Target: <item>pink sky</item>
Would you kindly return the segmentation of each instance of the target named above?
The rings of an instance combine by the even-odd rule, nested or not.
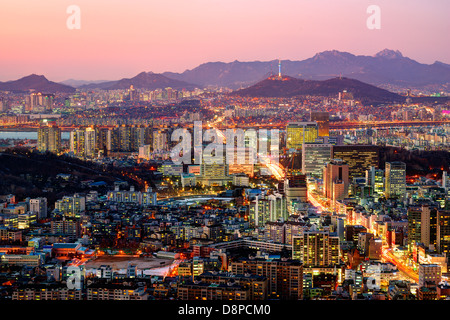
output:
[[[29,0],[1,0],[0,8],[0,81],[13,80],[32,73],[43,74],[50,80],[61,81],[66,79],[103,80],[131,77],[142,71],[162,72],[167,71],[180,72],[210,61],[243,61],[283,59],[300,60],[308,58],[321,51],[334,49],[360,55],[372,55],[386,48],[400,51],[406,56],[423,63],[432,63],[437,60],[450,64],[450,44],[448,40],[450,1],[445,0],[424,1],[420,0],[201,0]],[[381,30],[370,30],[366,27],[367,7],[374,4],[381,8]],[[66,8],[70,5],[78,5],[81,10],[81,30],[69,30],[66,25],[67,15]]]

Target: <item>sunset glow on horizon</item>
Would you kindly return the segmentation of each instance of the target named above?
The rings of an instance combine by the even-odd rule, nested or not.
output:
[[[89,1],[85,0],[67,1],[44,0],[39,2],[6,0],[0,4],[1,37],[0,64],[1,71],[0,81],[14,80],[32,73],[41,74],[54,81],[62,81],[69,78],[88,80],[110,80],[134,76],[142,71],[165,72],[182,72],[207,62],[256,61],[266,61],[278,59],[302,60],[324,50],[337,50],[359,55],[373,55],[386,48],[400,51],[403,55],[422,63],[432,64],[435,60],[450,64],[450,45],[446,38],[450,25],[447,15],[450,10],[450,2],[443,0],[430,2],[420,1],[362,1],[346,0],[296,1],[292,0],[276,1],[270,0],[220,1],[216,0],[114,1]],[[377,4],[381,9],[381,30],[369,30],[366,26],[367,6]],[[78,5],[81,11],[81,29],[69,30],[65,24],[69,16],[65,11],[69,5]]]

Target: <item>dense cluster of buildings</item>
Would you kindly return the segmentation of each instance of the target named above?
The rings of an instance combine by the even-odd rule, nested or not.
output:
[[[84,117],[75,113],[52,122],[40,122],[36,147],[37,151],[68,155],[87,161],[101,162],[105,159],[131,158],[154,165],[156,190],[147,186],[140,190],[122,181],[107,185],[109,191],[102,193],[91,183],[84,193],[61,194],[53,204],[44,196],[17,200],[13,194],[0,196],[0,298],[16,300],[138,300],[161,299],[199,300],[287,300],[310,299],[345,300],[426,300],[449,299],[450,287],[447,283],[450,242],[450,206],[448,174],[443,168],[441,180],[407,176],[407,163],[400,161],[384,161],[380,155],[380,144],[395,145],[392,139],[402,136],[402,141],[431,140],[426,135],[432,133],[437,145],[447,145],[446,127],[429,132],[393,130],[391,138],[381,130],[330,130],[331,119],[336,117],[369,122],[387,114],[387,110],[381,109],[380,114],[355,116],[356,107],[346,92],[338,100],[309,97],[299,99],[246,99],[219,95],[217,99],[205,99],[190,112],[191,105],[182,113],[173,116],[167,102],[158,110],[147,107],[114,109],[104,118],[105,110],[91,111],[95,101],[122,103],[132,106],[144,102],[179,101],[180,97],[201,95],[168,89],[145,92],[131,88],[124,91],[78,93],[63,102],[88,116]],[[243,147],[245,162],[231,164],[226,161],[204,161],[200,163],[179,164],[171,160],[171,151],[176,143],[170,139],[175,128],[191,128],[189,122],[202,120],[211,128],[243,125],[247,128],[257,128],[269,118],[279,124],[270,128],[280,129],[279,163],[250,162],[250,155],[268,140],[251,143],[247,139]],[[26,110],[47,112],[60,98],[34,93],[28,97]],[[403,120],[413,117],[428,119],[429,111],[415,114],[399,111],[388,115]],[[64,144],[61,138],[63,125],[72,125],[68,143]],[[164,183],[176,191],[174,196],[161,196]],[[145,109],[151,111],[140,120],[139,113]],[[344,113],[332,111],[339,106],[349,111]],[[167,112],[155,117],[153,112]],[[192,141],[192,148],[199,147]]]

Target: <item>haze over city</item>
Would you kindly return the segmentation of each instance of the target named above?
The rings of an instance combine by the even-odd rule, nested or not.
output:
[[[0,81],[13,80],[32,73],[45,75],[53,81],[62,81],[69,78],[84,80],[111,80],[133,76],[142,71],[163,72],[167,71],[178,72],[194,68],[203,63],[217,61],[267,61],[277,59],[301,60],[311,57],[318,52],[334,49],[360,55],[372,55],[386,48],[398,50],[410,58],[426,64],[431,64],[437,60],[446,63],[450,63],[450,45],[446,38],[450,25],[447,15],[450,10],[450,2],[443,0],[429,1],[354,1],[350,0],[292,1],[255,0],[237,1],[196,0],[192,1],[177,0],[161,1],[92,1],[80,0],[75,2],[42,0],[44,1],[3,1],[0,5],[0,33],[2,40],[0,55]],[[365,11],[373,3],[381,8],[381,29],[373,30],[367,29],[366,22],[370,14]],[[66,21],[70,15],[65,9],[74,4],[80,7],[81,29],[67,29]]]

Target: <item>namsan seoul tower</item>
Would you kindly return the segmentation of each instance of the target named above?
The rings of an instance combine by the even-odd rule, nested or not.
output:
[[[282,78],[281,73],[281,60],[279,59],[278,67],[279,71],[278,74],[278,78],[281,79]]]

